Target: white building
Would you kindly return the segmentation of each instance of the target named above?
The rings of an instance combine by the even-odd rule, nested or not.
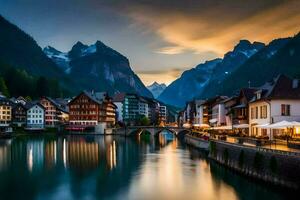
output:
[[[214,98],[214,101],[211,105],[211,112],[210,119],[209,121],[211,126],[222,126],[226,125],[226,115],[224,99],[225,100],[229,98],[225,96],[219,96]]]
[[[270,128],[263,128],[267,125],[285,120],[288,121],[300,121],[300,88],[298,84],[298,80],[293,80],[283,75],[280,75],[271,82],[268,82],[261,87],[255,92],[255,96],[253,98],[249,103],[249,126],[250,124],[249,132],[251,136],[267,136],[271,139],[280,130],[273,130],[272,134]]]
[[[41,104],[37,103],[28,103],[26,104],[27,110],[27,129],[44,129],[45,123],[45,109]]]
[[[202,100],[195,100],[195,106],[196,110],[194,120],[194,124],[198,124],[200,125],[204,124],[203,116],[204,114],[204,107],[203,103],[206,101]]]

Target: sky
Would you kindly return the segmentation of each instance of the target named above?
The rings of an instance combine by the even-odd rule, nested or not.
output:
[[[227,52],[231,50],[242,39],[267,43],[275,38],[292,36],[300,31],[300,0],[294,0],[170,0],[58,0],[0,0],[0,14],[32,36],[42,48],[48,45],[62,51],[69,51],[74,44],[78,41],[88,44],[92,44],[99,40],[126,56],[129,60],[132,68],[147,86],[155,81],[168,84],[180,76],[182,72],[208,60],[223,56]]]

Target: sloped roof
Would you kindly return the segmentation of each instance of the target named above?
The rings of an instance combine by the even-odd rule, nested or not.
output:
[[[241,93],[243,94],[248,102],[252,99],[255,94],[255,92],[259,89],[255,88],[242,88],[240,92]]]
[[[43,105],[38,102],[40,101],[30,101],[32,102],[27,102],[25,105],[25,107],[27,110],[31,108],[36,105],[40,106],[41,108],[45,110],[45,107]]]
[[[55,107],[63,112],[68,113],[68,108],[66,103],[65,105],[65,102],[60,101],[56,99],[52,99],[51,97],[45,97],[47,96],[43,97],[44,98],[51,102],[51,103],[55,105]]]
[[[271,81],[267,82],[263,85],[260,87],[256,89],[258,90],[254,93],[261,92],[261,99],[300,99],[300,81],[295,79],[294,80],[284,75],[280,74],[275,78]],[[251,101],[252,102],[259,100],[260,99],[256,99],[256,96],[254,96]],[[293,83],[295,80],[296,84],[297,82],[296,87],[293,87]]]
[[[107,93],[105,92],[95,92],[83,91],[84,94],[94,101],[100,104],[102,104],[106,97],[107,97]]]
[[[3,96],[0,96],[0,103],[1,105],[6,104],[7,104],[11,106],[13,105],[13,102],[9,99]]]

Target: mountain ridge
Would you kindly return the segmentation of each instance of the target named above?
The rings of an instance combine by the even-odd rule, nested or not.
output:
[[[166,84],[162,83],[163,84],[160,84],[155,81],[155,83],[154,81],[151,85],[147,86],[148,90],[153,94],[154,98],[157,98],[165,89],[167,87]]]
[[[68,52],[62,52],[52,47],[48,47],[44,48],[44,53],[61,67],[68,76],[75,78],[80,85],[85,89],[106,90],[112,95],[119,92],[125,92],[136,93],[148,97],[153,97],[152,93],[146,88],[140,79],[131,68],[128,58],[112,48],[107,46],[101,41],[97,40],[94,44],[88,45],[84,44],[80,41],[76,42]]]

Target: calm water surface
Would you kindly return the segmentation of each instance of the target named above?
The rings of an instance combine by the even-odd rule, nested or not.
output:
[[[66,199],[151,199],[183,199],[187,200],[198,199],[227,199],[231,200],[240,199],[283,199],[292,193],[285,191],[280,191],[265,184],[256,183],[233,173],[208,160],[205,153],[186,147],[178,140],[167,134],[155,139],[144,136],[137,138],[128,138],[112,136],[49,136],[18,137],[12,140],[0,140],[0,199],[51,199],[55,200]]]

